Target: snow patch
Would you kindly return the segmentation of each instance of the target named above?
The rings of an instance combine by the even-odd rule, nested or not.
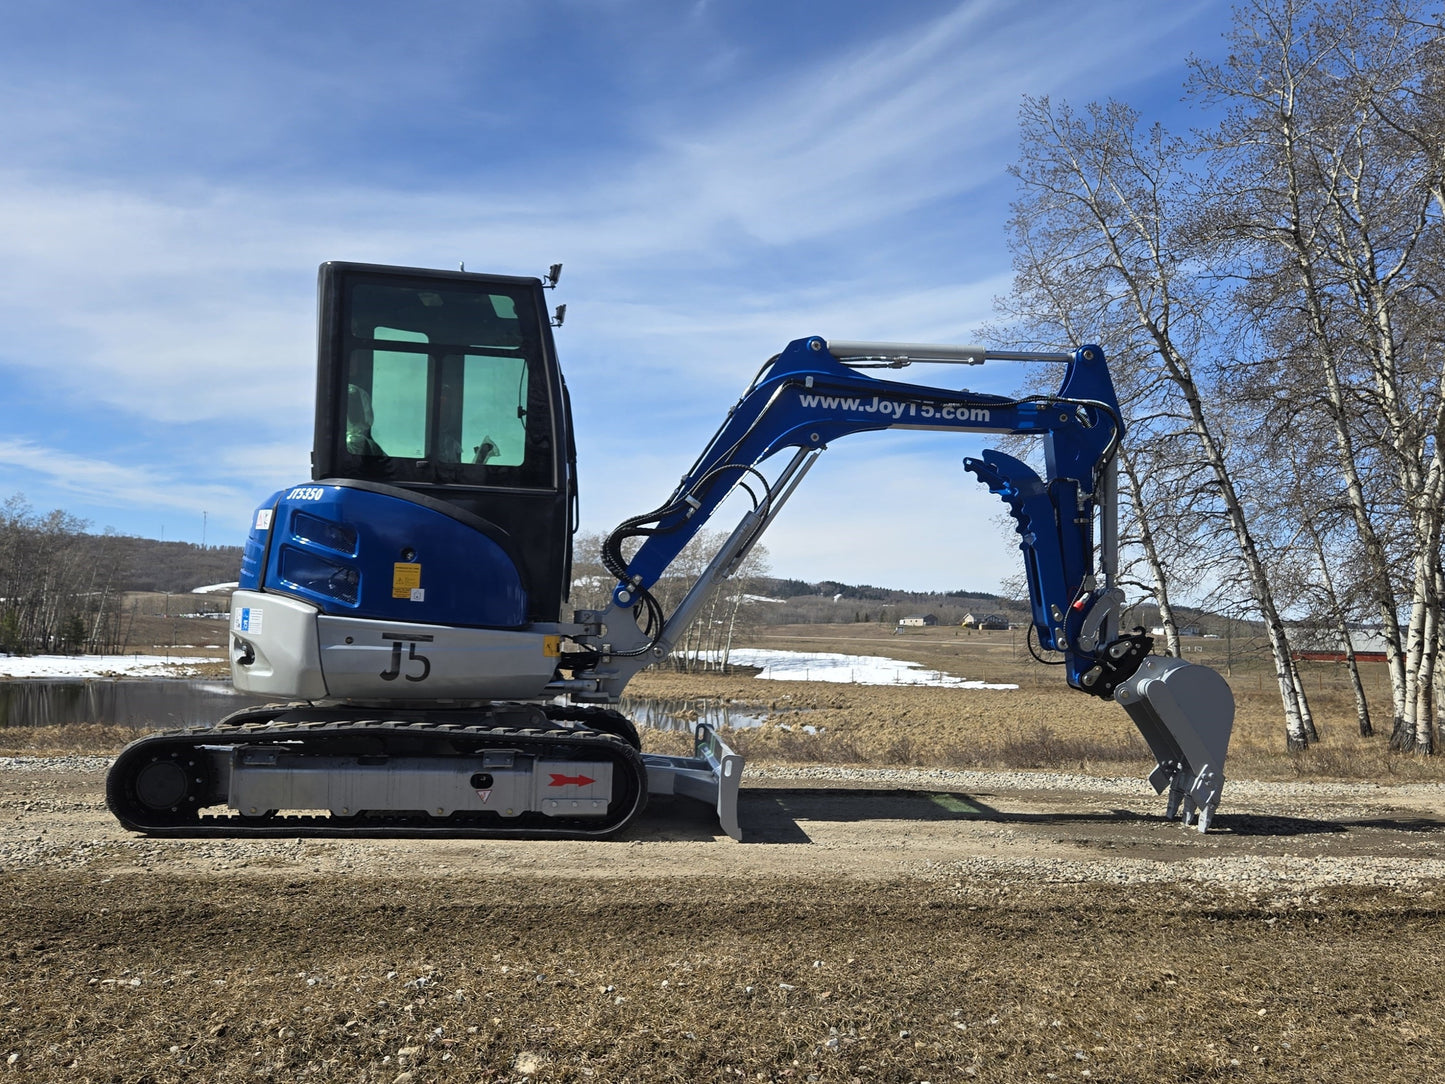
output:
[[[191,593],[196,594],[225,593],[239,589],[239,581],[232,582],[220,583],[209,585],[201,586],[191,589]]]
[[[95,655],[77,656],[55,655],[13,656],[0,654],[0,678],[94,678],[120,675],[162,677],[186,676],[195,666],[209,661],[201,658],[188,659],[151,655]]]
[[[755,649],[733,649],[729,654],[729,663],[760,668],[759,679],[792,681],[816,681],[868,685],[914,685],[949,688],[972,689],[1015,690],[1017,684],[997,684],[961,678],[934,670],[922,669],[921,664],[882,657],[819,652],[801,652]]]

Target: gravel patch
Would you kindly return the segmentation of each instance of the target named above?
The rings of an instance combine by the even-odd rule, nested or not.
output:
[[[105,772],[113,761],[112,757],[80,755],[67,755],[65,756],[0,756],[0,771],[41,771],[87,773]]]
[[[895,821],[856,825],[856,835],[829,835],[835,814],[807,823],[798,846],[743,845],[708,836],[633,840],[634,848],[605,843],[478,841],[439,846],[424,840],[311,839],[195,840],[138,838],[122,831],[104,808],[99,777],[112,763],[109,757],[0,757],[0,774],[16,781],[0,797],[0,815],[10,820],[0,838],[0,871],[26,869],[110,871],[133,868],[202,874],[404,875],[414,869],[473,871],[488,868],[593,876],[599,866],[653,878],[695,872],[795,875],[812,864],[839,864],[861,876],[918,879],[963,897],[1007,893],[1010,885],[1117,886],[1173,884],[1241,895],[1285,900],[1343,884],[1424,893],[1445,880],[1445,859],[1439,855],[1439,811],[1445,808],[1445,785],[1239,781],[1228,785],[1221,818],[1236,817],[1235,828],[1202,836],[1158,820],[1160,800],[1144,780],[1041,771],[994,772],[813,766],[750,766],[744,779],[764,795],[771,785],[796,783],[806,790],[903,790],[977,794],[1013,814],[936,823]],[[75,775],[67,790],[51,777]]]
[[[978,888],[978,881],[1078,885],[1199,885],[1252,898],[1290,896],[1343,886],[1422,890],[1425,898],[1434,898],[1437,889],[1445,880],[1445,859],[1366,857],[1223,857],[1187,858],[1164,862],[1115,858],[1083,861],[1040,857],[988,857],[941,863],[925,863],[919,872],[926,881],[951,883],[957,894],[968,895]]]

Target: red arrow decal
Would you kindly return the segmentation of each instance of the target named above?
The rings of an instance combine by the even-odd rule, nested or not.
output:
[[[583,786],[597,782],[593,779],[584,775],[570,776],[552,773],[549,786],[554,787],[572,785]]]

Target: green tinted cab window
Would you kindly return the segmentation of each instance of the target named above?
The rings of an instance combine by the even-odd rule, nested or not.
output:
[[[370,395],[373,418],[370,433],[376,443],[389,456],[421,459],[426,457],[427,390],[428,359],[427,354],[375,349],[371,354],[371,380]],[[375,327],[372,337],[377,340],[419,343],[427,342],[425,334],[386,327]]]
[[[524,460],[526,434],[525,425],[528,373],[525,363],[516,358],[500,358],[481,355],[466,355],[463,366],[461,426],[459,454],[461,461],[499,466],[520,466]]]
[[[532,306],[503,293],[358,283],[352,290],[347,365],[346,452],[362,459],[357,473],[396,477],[399,461],[409,461],[414,480],[470,484],[548,486],[555,484],[551,411]]]

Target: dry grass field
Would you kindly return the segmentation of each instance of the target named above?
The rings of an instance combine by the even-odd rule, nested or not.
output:
[[[645,671],[629,687],[629,693],[675,701],[697,700],[760,704],[774,712],[774,721],[796,724],[791,732],[774,726],[736,733],[736,746],[754,761],[807,760],[982,769],[1015,768],[1060,769],[1112,775],[1147,772],[1152,765],[1144,742],[1120,706],[1068,690],[1060,671],[1029,658],[1021,632],[985,632],[948,628],[915,629],[897,636],[880,627],[855,625],[775,627],[755,641],[756,647],[882,655],[913,661],[958,677],[1019,685],[1016,690],[966,690],[757,681],[747,674],[732,676]],[[1333,663],[1304,663],[1306,684],[1321,741],[1303,753],[1287,754],[1277,688],[1266,650],[1256,644],[1235,644],[1233,658],[1223,640],[1197,640],[1187,645],[1186,659],[1212,666],[1228,676],[1238,705],[1227,770],[1230,778],[1380,781],[1445,781],[1445,759],[1394,755],[1388,747],[1391,702],[1383,663],[1367,664],[1366,682],[1373,699],[1375,735],[1361,738],[1344,667]],[[821,735],[804,737],[797,728],[805,724],[819,728]]]

